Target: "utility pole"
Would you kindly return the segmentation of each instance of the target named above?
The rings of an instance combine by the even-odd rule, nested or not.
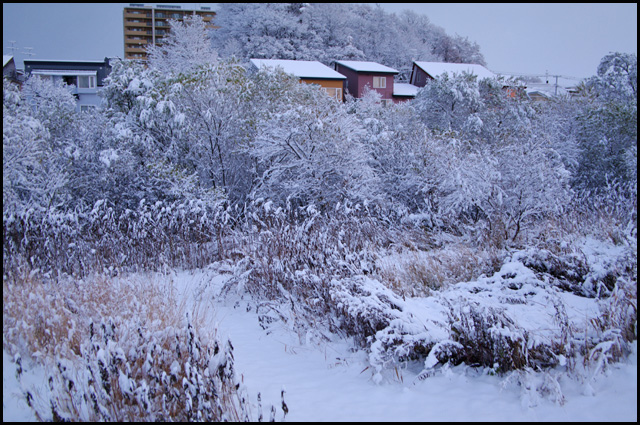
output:
[[[32,52],[33,48],[31,47],[24,47],[25,51],[23,52],[22,53],[29,58],[36,55]]]
[[[10,46],[5,47],[10,50],[12,56],[15,56],[15,52],[19,49],[16,47],[15,48],[16,41],[14,40],[10,40],[11,46],[9,47]]]

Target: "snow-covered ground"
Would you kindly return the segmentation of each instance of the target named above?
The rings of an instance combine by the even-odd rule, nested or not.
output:
[[[253,419],[257,420],[261,412],[265,421],[269,419],[271,405],[276,406],[276,420],[300,421],[637,421],[637,341],[633,345],[633,353],[625,362],[611,365],[606,372],[589,379],[569,378],[567,374],[555,374],[564,398],[563,403],[522,388],[513,377],[492,375],[483,370],[462,366],[441,369],[433,376],[421,380],[416,377],[421,368],[387,369],[382,380],[375,379],[367,353],[355,349],[350,341],[329,335],[329,341],[319,339],[308,333],[294,332],[284,321],[260,322],[254,305],[238,295],[227,296],[224,301],[217,294],[228,276],[192,273],[179,273],[173,277],[179,297],[186,297],[188,305],[197,305],[205,324],[216,327],[218,336],[231,339],[234,348],[235,370],[251,402]],[[11,357],[3,350],[3,421],[32,421],[36,419],[27,404],[21,388],[47,395],[46,370],[23,359],[21,382],[16,379],[16,366]],[[281,399],[282,389],[289,413],[284,417]],[[531,375],[530,382],[542,379],[542,375]],[[257,406],[260,392],[262,410]]]
[[[561,382],[566,400],[562,407],[550,400],[533,397],[529,400],[516,384],[506,382],[505,378],[483,374],[466,367],[455,367],[439,375],[420,381],[415,380],[416,374],[406,370],[398,371],[398,377],[376,385],[372,378],[372,371],[365,370],[367,358],[362,352],[351,353],[349,344],[342,342],[328,343],[320,347],[312,347],[300,343],[298,336],[285,329],[275,329],[268,335],[258,324],[256,315],[241,308],[218,308],[219,331],[230,334],[235,350],[236,368],[253,399],[261,391],[263,406],[271,404],[279,406],[281,387],[286,388],[285,401],[289,409],[287,420],[300,421],[637,421],[637,351],[626,363],[615,367],[608,376],[600,376],[590,386],[594,389],[590,394],[581,383],[568,380]]]

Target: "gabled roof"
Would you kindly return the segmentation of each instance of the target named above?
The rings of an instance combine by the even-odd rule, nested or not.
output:
[[[434,78],[446,73],[450,75],[455,74],[460,74],[464,72],[476,75],[479,78],[496,78],[495,74],[484,67],[480,65],[474,64],[446,63],[414,61],[414,64],[421,68],[425,72]]]
[[[398,74],[399,71],[376,62],[358,61],[345,61],[341,60],[339,61],[335,61],[335,63],[343,66],[353,70],[357,72],[364,72],[385,73]]]
[[[412,84],[404,83],[394,83],[393,96],[397,96],[414,97],[416,96],[419,89],[420,88]]]
[[[268,67],[272,68],[281,67],[285,73],[292,74],[299,78],[344,80],[346,77],[323,64],[317,61],[280,60],[278,59],[250,59],[250,61],[255,67],[259,69],[264,67]]]
[[[3,69],[13,58],[13,56],[9,55],[3,55]]]

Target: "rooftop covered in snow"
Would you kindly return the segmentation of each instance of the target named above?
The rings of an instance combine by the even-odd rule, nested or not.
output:
[[[250,59],[250,62],[258,69],[265,67],[270,68],[282,68],[285,73],[292,74],[297,77],[301,78],[320,79],[335,79],[344,80],[346,77],[323,64],[317,61],[282,60],[278,59]]]
[[[341,60],[339,61],[335,61],[335,63],[341,65],[350,69],[357,72],[368,72],[389,73],[398,74],[399,71],[376,62],[360,61],[345,61]]]
[[[415,61],[413,63],[425,72],[434,78],[442,75],[447,72],[450,75],[455,74],[459,74],[466,72],[475,75],[479,78],[494,78],[497,76],[482,65],[472,64],[448,63]]]
[[[419,87],[412,84],[404,83],[394,83],[393,96],[416,97]]]
[[[13,56],[9,55],[3,55],[3,69],[13,58]]]

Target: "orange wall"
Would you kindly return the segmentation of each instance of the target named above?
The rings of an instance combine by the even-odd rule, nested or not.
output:
[[[317,84],[325,88],[341,88],[341,90],[344,86],[344,80],[332,80],[312,79],[301,79],[301,83],[302,81],[308,84]]]

